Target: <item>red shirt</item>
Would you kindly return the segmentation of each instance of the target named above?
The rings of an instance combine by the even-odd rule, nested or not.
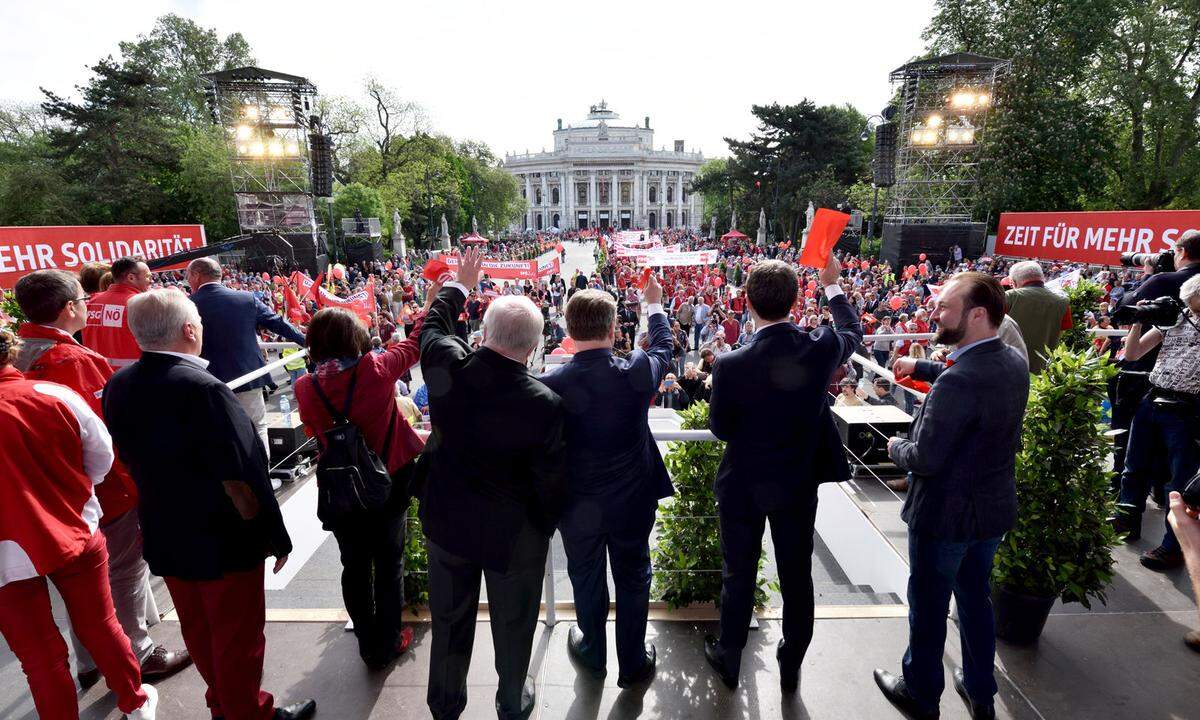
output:
[[[107,290],[93,296],[87,306],[87,324],[83,331],[83,344],[95,351],[108,360],[113,367],[119,368],[133,363],[141,357],[141,351],[128,325],[126,313],[126,306],[129,299],[140,292],[134,287],[119,283],[113,285]]]
[[[114,371],[107,361],[97,353],[79,344],[70,336],[59,329],[25,322],[19,329],[19,335],[25,343],[18,361],[23,367],[25,377],[31,381],[37,380],[53,382],[66,386],[80,395],[97,416],[103,417],[101,402],[104,387]],[[104,514],[101,525],[112,522],[137,505],[137,486],[122,463],[115,461],[104,482],[96,487],[96,495]],[[39,346],[48,346],[38,353]]]
[[[412,331],[405,340],[389,347],[383,353],[367,352],[357,362],[354,395],[349,418],[361,431],[368,448],[381,455],[385,444],[391,437],[387,458],[383,458],[390,473],[395,472],[417,457],[425,445],[401,414],[396,404],[396,381],[418,362],[420,355],[419,338],[425,315],[418,315]],[[324,433],[334,424],[312,384],[315,375],[299,377],[294,387],[299,412],[307,433],[323,445]],[[351,370],[331,370],[323,363],[318,369],[316,377],[329,401],[340,413],[345,407],[345,396],[351,377]]]

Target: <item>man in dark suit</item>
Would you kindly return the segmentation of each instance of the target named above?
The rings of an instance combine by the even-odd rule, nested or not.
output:
[[[194,259],[187,268],[186,280],[192,291],[191,299],[198,309],[204,326],[206,340],[200,356],[209,362],[209,372],[225,384],[264,366],[262,351],[258,348],[257,330],[261,328],[271,331],[283,339],[304,346],[305,336],[248,292],[234,290],[221,284],[222,268],[214,258]],[[270,384],[270,376],[263,375],[235,389],[235,396],[254,424],[264,448],[268,448],[265,418],[266,407],[261,388]]]
[[[560,515],[566,488],[563,437],[564,408],[560,398],[529,374],[525,364],[541,338],[542,316],[525,296],[502,296],[491,303],[484,316],[482,345],[475,353],[454,331],[469,291],[478,283],[481,252],[468,249],[462,258],[457,282],[447,282],[431,306],[420,336],[422,372],[428,387],[432,431],[421,460],[427,477],[420,508],[429,558],[432,641],[427,701],[434,718],[458,718],[467,704],[466,682],[476,624],[481,574],[486,583],[499,686],[495,703],[500,719],[527,718],[534,708],[534,686],[527,676],[549,541]]]
[[[964,667],[954,672],[954,684],[975,718],[995,718],[993,699],[997,689],[993,674],[995,640],[989,583],[994,555],[1003,534],[1013,527],[1016,518],[1015,461],[1030,384],[1028,369],[1022,356],[997,337],[1004,316],[1005,296],[996,279],[977,272],[958,273],[945,284],[932,318],[939,326],[936,342],[957,346],[944,363],[903,358],[895,363],[896,376],[935,381],[911,428],[910,439],[891,438],[888,448],[890,458],[914,477],[901,514],[908,525],[910,636],[901,677],[877,668],[874,679],[887,697],[916,718],[936,718],[944,681],[942,662],[950,597],[956,597]]]
[[[143,353],[139,360],[117,372],[107,384],[102,401],[105,418],[121,457],[137,485],[144,554],[152,572],[164,578],[178,612],[184,643],[208,687],[205,700],[215,717],[291,720],[312,717],[316,702],[309,700],[284,708],[275,708],[272,696],[260,689],[265,647],[264,558],[275,556],[274,571],[282,569],[292,546],[268,479],[266,453],[250,421],[227,386],[205,370],[208,363],[199,356],[203,341],[203,326],[195,305],[177,289],[164,289],[138,294],[127,303],[128,324]]]
[[[645,287],[650,345],[648,350],[635,349],[626,360],[613,355],[613,344],[617,331],[616,304],[608,293],[598,290],[578,291],[566,305],[567,329],[577,348],[573,359],[539,378],[563,399],[567,412],[565,436],[570,473],[567,504],[560,525],[573,587],[578,625],[568,633],[568,647],[577,662],[596,675],[605,674],[606,646],[605,628],[609,607],[606,555],[611,561],[616,590],[618,685],[624,688],[653,676],[657,651],[645,643],[651,577],[649,540],[659,499],[672,495],[673,488],[647,421],[648,407],[670,366],[674,340],[661,302],[663,290],[653,275]]]
[[[769,518],[783,600],[783,638],[777,649],[783,691],[796,691],[800,667],[812,637],[814,612],[811,560],[818,483],[847,480],[850,472],[829,407],[827,388],[835,369],[847,360],[864,335],[856,313],[838,284],[841,265],[833,255],[819,274],[835,324],[804,333],[787,319],[800,287],[795,270],[782,261],[770,260],[754,266],[744,287],[756,331],[748,345],[718,357],[713,368],[710,426],[716,436],[727,443],[714,486],[719,507],[723,570],[719,639],[706,637],[705,656],[728,687],[735,688],[753,607],[764,525]]]

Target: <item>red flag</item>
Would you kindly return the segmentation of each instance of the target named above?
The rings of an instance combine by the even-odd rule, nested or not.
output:
[[[799,262],[801,265],[817,268],[823,268],[827,263],[832,250],[850,220],[850,215],[823,208],[816,210]]]
[[[425,263],[422,273],[422,277],[432,282],[436,281],[452,274],[449,265],[440,259],[431,259]]]

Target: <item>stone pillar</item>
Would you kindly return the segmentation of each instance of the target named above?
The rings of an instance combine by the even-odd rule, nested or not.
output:
[[[596,171],[589,171],[589,210],[588,223],[590,227],[596,225],[596,219],[598,202],[597,191],[597,181]]]
[[[641,219],[641,212],[642,172],[635,169],[633,177],[632,194],[633,206],[632,211],[631,224],[636,227],[644,226]]]
[[[535,203],[535,199],[533,195],[532,183],[529,174],[525,174],[525,198],[527,201],[527,209],[525,227],[527,229],[533,227],[533,208]]]
[[[542,201],[542,218],[543,216],[542,229],[544,230],[550,228],[552,219],[549,211],[550,207],[550,199],[547,172],[541,172]]]
[[[563,215],[560,227],[564,230],[575,226],[572,209],[574,200],[574,185],[572,176],[573,172],[568,168],[564,168],[562,172],[560,183],[562,195],[562,211]]]
[[[660,206],[659,211],[658,223],[660,228],[666,228],[666,210],[667,206],[666,199],[666,171],[662,171],[660,177],[659,202]]]
[[[675,194],[675,205],[676,203],[675,217],[676,223],[681,227],[685,226],[682,220],[682,212],[683,208],[682,191],[683,187],[682,170],[677,174]]]
[[[610,178],[611,185],[610,194],[611,205],[610,216],[610,227],[616,228],[619,227],[619,171],[614,169]]]

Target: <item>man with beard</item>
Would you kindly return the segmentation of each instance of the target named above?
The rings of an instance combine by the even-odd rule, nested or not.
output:
[[[890,459],[913,476],[901,516],[908,525],[910,638],[901,676],[876,668],[875,681],[890,700],[914,718],[937,718],[944,684],[942,662],[950,597],[953,593],[957,603],[964,667],[954,671],[954,684],[974,718],[995,718],[993,698],[997,690],[993,669],[995,641],[989,582],[994,555],[1003,534],[1013,527],[1016,517],[1015,460],[1030,383],[1025,359],[998,338],[1005,306],[1003,290],[995,279],[982,273],[967,272],[954,275],[943,288],[932,317],[939,327],[936,342],[957,346],[944,363],[903,358],[894,364],[895,376],[935,382],[911,427],[909,440],[892,437],[888,445]]]

